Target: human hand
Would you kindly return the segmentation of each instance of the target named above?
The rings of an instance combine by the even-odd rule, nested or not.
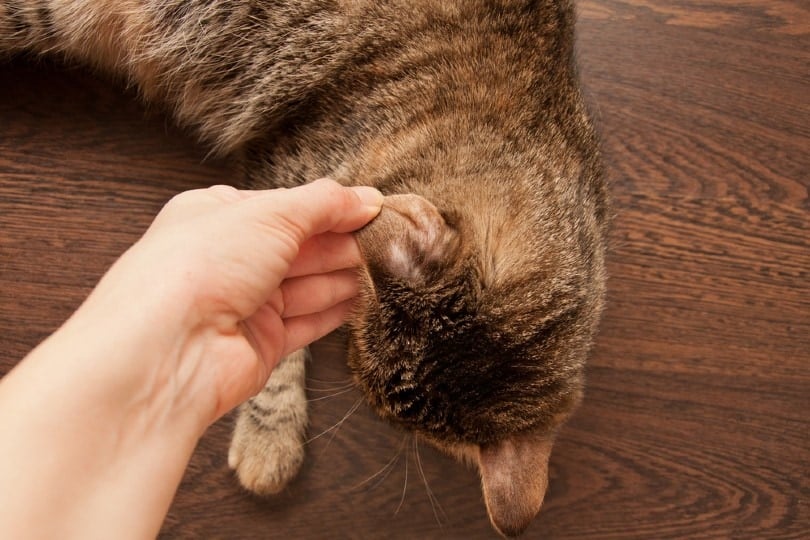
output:
[[[357,245],[349,232],[362,226],[379,212],[383,196],[371,188],[345,188],[323,179],[295,189],[248,192],[222,186],[183,193],[166,205],[144,236],[115,263],[75,314],[0,381],[0,484],[0,536],[72,537],[103,536],[126,531],[134,538],[156,535],[199,437],[210,423],[260,389],[281,356],[323,335],[340,324],[358,287],[351,269],[361,261]]]
[[[75,316],[98,330],[100,320],[121,325],[106,331],[126,334],[120,339],[126,344],[135,330],[140,362],[118,367],[117,379],[126,387],[119,395],[148,396],[152,404],[183,405],[185,411],[198,419],[201,429],[261,389],[280,357],[321,337],[341,324],[357,291],[356,273],[351,269],[360,263],[360,253],[350,232],[364,225],[379,212],[383,196],[371,187],[345,188],[327,179],[289,190],[241,191],[223,185],[179,194],[164,207],[144,236],[111,269]],[[110,315],[118,312],[121,322]]]

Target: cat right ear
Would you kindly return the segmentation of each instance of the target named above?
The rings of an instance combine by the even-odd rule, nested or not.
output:
[[[381,212],[374,220],[357,233],[358,242],[363,256],[372,271],[380,271],[393,278],[415,285],[423,281],[432,268],[440,268],[444,263],[453,259],[459,244],[458,232],[451,228],[434,205],[422,197],[414,194],[389,196],[385,198]]]
[[[548,482],[548,463],[554,441],[549,436],[533,433],[523,433],[499,442],[480,447],[479,468],[487,511],[493,526],[504,536],[513,537],[520,535],[528,526],[539,511],[544,498]]]

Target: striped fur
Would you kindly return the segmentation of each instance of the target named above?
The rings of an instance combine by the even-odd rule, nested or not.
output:
[[[305,366],[308,356],[307,349],[301,349],[285,358],[277,367],[263,390],[240,408],[228,457],[229,466],[236,471],[242,484],[255,493],[265,495],[279,493],[295,475],[303,462],[305,429],[307,425],[307,403],[304,389],[305,381]]]
[[[49,54],[94,67],[138,89],[144,100],[161,105],[216,151],[239,157],[247,186],[292,186],[325,175],[347,184],[375,185],[392,197],[379,218],[357,236],[366,260],[360,304],[350,323],[349,363],[368,402],[382,417],[479,466],[486,503],[494,525],[502,534],[519,534],[539,509],[546,487],[546,465],[554,434],[582,397],[584,364],[602,307],[605,287],[604,240],[607,223],[607,196],[593,130],[581,98],[574,61],[573,8],[568,0],[103,0],[0,1],[0,55]],[[280,490],[301,465],[306,409],[302,387],[304,353],[299,351],[277,369],[264,392],[241,410],[229,459],[244,485],[263,494]]]

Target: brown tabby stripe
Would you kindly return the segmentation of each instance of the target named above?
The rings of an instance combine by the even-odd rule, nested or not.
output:
[[[52,13],[46,2],[41,2],[37,9],[37,19],[43,33],[43,38],[51,38],[56,34],[56,30],[53,18]]]
[[[30,32],[32,26],[27,22],[23,12],[23,7],[20,2],[14,0],[10,0],[5,2],[7,17],[11,20],[15,30],[15,33],[20,34],[20,38],[27,36]]]
[[[247,403],[248,407],[253,411],[262,415],[267,416],[275,414],[277,412],[277,408],[270,406],[263,406],[256,403],[256,400],[249,400]]]
[[[272,384],[267,385],[262,389],[261,393],[266,395],[277,394],[287,391],[291,389],[291,385],[286,383],[276,385]]]
[[[286,415],[274,416],[272,419],[272,424],[268,424],[266,419],[258,415],[252,411],[249,410],[248,417],[255,426],[263,431],[270,433],[278,431],[279,427],[293,422],[296,419],[291,415]]]

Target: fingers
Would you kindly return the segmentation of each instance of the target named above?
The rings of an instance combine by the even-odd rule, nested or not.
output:
[[[283,321],[274,307],[266,303],[241,324],[246,337],[267,369],[259,375],[260,388],[264,383],[267,377],[281,358],[286,331]]]
[[[288,279],[283,282],[280,288],[281,294],[282,315],[283,319],[320,312],[328,309],[335,305],[351,299],[357,294],[358,290],[357,274],[350,269],[324,274],[320,274]]]
[[[347,188],[331,180],[321,179],[309,184],[286,190],[274,190],[253,196],[239,202],[239,206],[247,213],[265,225],[272,231],[282,231],[294,238],[300,244],[312,236],[329,231],[336,232],[348,232],[358,229],[367,223],[379,213],[383,200],[382,194],[375,189],[367,186]]]
[[[192,190],[178,194],[167,203],[153,224],[165,224],[204,215],[230,205],[238,207],[233,210],[243,225],[250,219],[264,224],[274,231],[290,234],[298,244],[316,234],[328,231],[349,232],[362,227],[379,213],[383,200],[382,194],[376,189],[366,186],[344,187],[330,179],[321,179],[292,189],[252,190],[241,190],[225,185],[217,185],[204,189]]]
[[[286,335],[285,346],[281,356],[286,355],[311,343],[338,328],[343,322],[352,309],[352,301],[347,301],[336,305],[324,311],[312,314],[289,318],[284,320],[285,331]]]
[[[250,340],[268,368],[272,369],[279,356],[281,347],[288,351],[292,351],[290,341],[299,348],[335,329],[341,324],[358,290],[357,274],[352,270],[343,270],[335,272],[286,279],[269,300],[243,323],[249,335]]]
[[[336,329],[342,324],[352,308],[353,300],[348,300],[332,306],[322,311],[281,319],[273,307],[266,305],[261,308],[249,318],[242,323],[251,344],[263,363],[267,368],[267,372],[259,375],[262,382],[282,357],[309,344]]]
[[[361,256],[356,240],[352,235],[344,233],[331,233],[327,232],[310,238],[301,245],[297,257],[293,262],[287,274],[287,278],[313,274],[319,274],[360,266]]]

